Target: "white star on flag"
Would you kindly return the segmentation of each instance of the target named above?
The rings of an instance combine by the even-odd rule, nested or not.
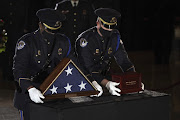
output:
[[[73,68],[70,69],[69,65],[67,70],[65,70],[67,73],[66,77],[67,76],[70,74],[72,75],[72,70]]]
[[[72,91],[71,90],[72,85],[68,85],[70,84],[68,82],[66,87],[64,87],[66,90],[66,94],[68,91]]]
[[[85,86],[87,83],[83,83],[83,82],[82,80],[80,85],[78,85],[80,88],[80,92],[82,89],[86,89]]]
[[[53,93],[52,94],[56,93],[57,95],[57,91],[58,87],[55,87],[53,84],[53,88],[49,90]]]

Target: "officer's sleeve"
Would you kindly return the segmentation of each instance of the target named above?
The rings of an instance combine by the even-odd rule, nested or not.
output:
[[[13,72],[15,80],[16,81],[17,81],[22,89],[25,90],[32,85],[30,80],[29,71],[28,69],[31,67],[29,67],[30,57],[30,49],[27,43],[23,40],[19,40],[16,46],[15,55],[13,59]]]
[[[117,51],[115,52],[114,57],[116,61],[121,68],[123,72],[126,72],[131,71],[135,72],[135,67],[134,66],[128,57],[128,55],[124,47],[123,43],[121,39],[120,38],[118,43],[117,41],[118,46],[117,44],[118,48],[117,46]]]
[[[82,44],[83,39],[86,40],[83,38],[81,38],[77,40],[76,43],[76,51],[78,59],[78,60],[83,67],[88,73],[89,76],[93,76],[91,77],[98,82],[100,85],[101,81],[105,78],[99,73],[100,70],[94,62],[93,58],[93,54],[90,49],[87,42],[87,46],[86,43],[87,41],[83,43]]]

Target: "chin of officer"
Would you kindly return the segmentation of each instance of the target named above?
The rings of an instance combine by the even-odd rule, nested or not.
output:
[[[123,45],[123,43],[120,37],[119,31],[114,28],[117,26],[117,19],[121,16],[119,12],[115,10],[108,8],[100,8],[96,10],[95,9],[95,13],[98,17],[97,20],[97,26],[89,29],[84,32],[78,36],[78,38],[76,41],[76,52],[79,60],[81,64],[83,64],[86,69],[89,70],[90,76],[91,74],[95,81],[92,82],[94,85],[100,92],[97,96],[101,96],[103,92],[101,85],[105,86],[109,91],[112,95],[120,96],[120,94],[121,90],[117,87],[120,83],[113,82],[107,79],[106,77],[107,76],[102,74],[102,71],[108,66],[110,58],[114,57],[116,61],[121,68],[123,72],[127,72],[132,71],[130,72],[135,72],[135,68],[134,66],[129,59],[127,54]],[[144,87],[142,84],[142,88],[144,89]]]

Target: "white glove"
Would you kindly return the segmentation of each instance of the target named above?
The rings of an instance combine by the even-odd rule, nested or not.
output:
[[[92,82],[92,83],[96,88],[99,92],[99,94],[97,95],[92,95],[89,97],[94,97],[94,96],[98,97],[102,95],[103,94],[103,90],[101,86],[95,81]]]
[[[141,85],[142,91],[139,91],[139,93],[143,93],[144,89],[144,85],[141,81]]]
[[[120,89],[115,87],[116,86],[117,86],[121,83],[117,83],[115,82],[109,81],[106,85],[106,87],[112,95],[121,96],[118,92],[122,92],[121,91]]]
[[[28,90],[30,98],[33,102],[38,103],[44,103],[41,99],[41,98],[44,99],[45,98],[39,90],[34,87],[32,88],[31,88]]]

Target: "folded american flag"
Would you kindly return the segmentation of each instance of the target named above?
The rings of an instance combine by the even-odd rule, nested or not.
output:
[[[47,99],[48,98],[59,98],[63,97],[63,98],[75,96],[86,96],[98,93],[96,89],[87,78],[75,64],[73,61],[67,58],[66,58],[61,62],[60,62],[58,66],[55,69],[46,79],[42,84],[40,87],[40,88]]]

